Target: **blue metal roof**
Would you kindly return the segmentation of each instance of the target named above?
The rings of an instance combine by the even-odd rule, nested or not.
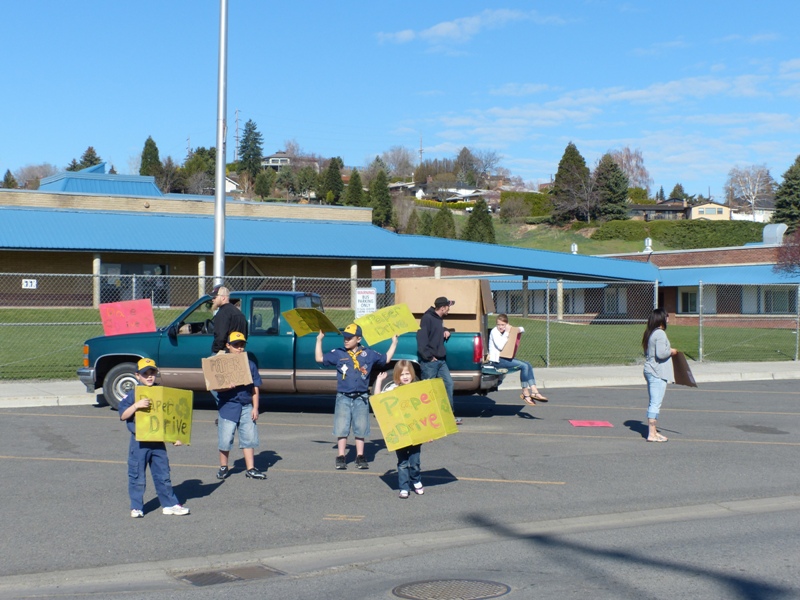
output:
[[[724,266],[680,268],[661,268],[659,272],[660,285],[669,287],[686,286],[697,286],[700,280],[705,284],[732,284],[800,284],[800,275],[793,275],[774,271],[772,265],[748,265],[746,266]]]
[[[110,174],[105,174],[105,162],[76,172],[64,172],[42,179],[38,190],[44,192],[63,192],[110,195],[155,197],[163,197],[162,193],[156,184],[154,176],[146,176]]]
[[[395,234],[367,223],[227,217],[226,222],[226,253],[243,256],[310,257],[370,260],[378,264],[431,264],[439,261],[442,265],[548,278],[608,280],[655,281],[659,271],[653,264],[445,239]],[[0,207],[0,248],[45,250],[213,254],[214,216],[98,211],[72,211],[59,209]]]

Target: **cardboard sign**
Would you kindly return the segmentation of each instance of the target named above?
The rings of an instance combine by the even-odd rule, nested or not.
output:
[[[228,389],[241,385],[248,385],[253,383],[252,377],[249,366],[249,359],[245,352],[234,354],[219,354],[209,358],[202,358],[202,368],[207,390],[215,390]]]
[[[156,331],[155,321],[151,301],[147,299],[100,304],[99,309],[105,336],[130,333],[151,332]]]
[[[399,386],[389,391],[371,396],[370,403],[389,451],[412,445],[424,443],[458,432],[443,381],[437,378]]]
[[[521,335],[522,333],[518,327],[510,326],[508,329],[509,335],[506,343],[500,353],[500,357],[505,358],[510,360],[514,358],[521,342]]]
[[[135,388],[135,401],[146,398],[150,400],[150,407],[146,409],[140,409],[135,412],[136,440],[144,442],[158,442],[173,443],[177,441],[187,445],[191,444],[191,435],[193,412],[193,395],[192,391],[159,386],[148,387],[141,385]]]
[[[318,333],[320,330],[326,333],[330,332],[339,333],[339,329],[334,325],[326,315],[317,309],[309,308],[297,308],[282,313],[283,317],[298,337],[302,337],[311,333]]]
[[[404,333],[417,331],[419,327],[417,321],[406,304],[397,304],[382,309],[354,320],[362,329],[363,337],[369,345],[373,345],[383,340],[388,339],[396,334],[400,335]]]
[[[676,384],[692,387],[698,387],[696,383],[686,358],[683,352],[678,352],[672,359],[674,379]]]

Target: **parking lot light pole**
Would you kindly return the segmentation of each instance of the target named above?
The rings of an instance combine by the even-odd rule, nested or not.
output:
[[[227,19],[228,13],[227,0],[220,0],[219,52],[216,145],[215,192],[214,231],[214,258],[213,277],[214,285],[223,284],[225,271],[225,193],[226,171],[226,135],[227,131],[226,122],[227,100]]]

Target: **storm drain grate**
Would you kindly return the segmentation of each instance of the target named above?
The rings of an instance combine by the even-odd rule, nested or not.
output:
[[[250,565],[241,567],[180,574],[176,578],[197,587],[235,582],[236,581],[263,579],[276,576],[283,575],[283,572],[259,565]]]
[[[413,600],[480,600],[500,597],[510,592],[510,587],[502,583],[480,580],[429,580],[400,585],[393,589],[392,593],[398,597]]]

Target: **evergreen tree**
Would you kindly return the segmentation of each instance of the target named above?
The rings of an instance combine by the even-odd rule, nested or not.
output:
[[[291,168],[284,166],[278,171],[275,183],[278,188],[285,189],[287,192],[287,196],[291,196],[295,194],[296,190],[296,182],[295,175]]]
[[[255,194],[261,197],[262,201],[271,195],[272,190],[275,185],[276,175],[274,170],[270,168],[263,170],[257,175],[255,182],[254,189]]]
[[[316,187],[318,182],[318,175],[313,167],[309,165],[306,165],[298,170],[295,175],[295,179],[296,191],[299,195],[307,198],[310,197],[310,191]]]
[[[681,183],[677,183],[674,187],[670,194],[668,199],[677,198],[683,200],[688,198]]]
[[[433,218],[432,214],[429,210],[425,210],[421,212],[420,220],[420,224],[418,230],[418,235],[428,236],[432,236]]]
[[[14,189],[18,188],[18,183],[10,171],[11,170],[7,170],[4,176],[1,188]]]
[[[488,210],[488,206],[483,198],[479,198],[476,202],[472,212],[469,217],[465,228],[460,238],[467,241],[481,242],[494,244],[496,241],[492,217]]]
[[[78,162],[74,157],[68,166],[67,166],[65,170],[73,172],[81,170],[83,168],[79,162]]]
[[[447,204],[443,202],[440,209],[433,218],[432,222],[430,235],[436,237],[451,239],[457,239],[454,217]]]
[[[81,157],[80,164],[82,169],[99,164],[103,161],[97,154],[95,149],[90,145]]]
[[[554,217],[559,221],[565,221],[578,217],[581,212],[581,208],[588,203],[583,202],[590,176],[590,172],[584,159],[574,144],[569,142],[560,161],[551,192],[554,206]]]
[[[421,226],[420,218],[416,209],[413,209],[406,223],[403,233],[411,235],[417,234]]]
[[[775,197],[775,211],[771,221],[777,223],[783,223],[787,225],[789,232],[795,231],[800,223],[800,154],[795,161],[783,175],[783,181],[778,187]]]
[[[657,203],[665,201],[666,197],[664,191],[663,186],[660,186],[659,190],[656,194],[655,199]]]
[[[239,148],[239,172],[247,171],[251,176],[253,181],[262,169],[263,147],[263,142],[262,135],[257,129],[256,123],[252,119],[247,121],[243,129],[243,133]]]
[[[628,178],[610,154],[605,154],[601,159],[594,174],[598,199],[597,214],[600,219],[607,221],[628,219],[627,201],[628,195]]]
[[[141,157],[139,174],[145,176],[158,176],[162,169],[162,165],[159,156],[159,152],[156,143],[150,135],[145,142]]]
[[[363,206],[366,204],[362,181],[359,173],[357,169],[353,169],[344,199],[344,204],[348,206]]]
[[[393,217],[393,208],[389,191],[388,182],[386,174],[383,170],[380,170],[371,184],[369,193],[371,205],[373,209],[372,214],[372,223],[380,227],[385,227],[391,224]]]
[[[326,198],[327,203],[332,204],[339,204],[342,199],[342,194],[344,190],[344,185],[341,176],[341,170],[343,163],[340,157],[335,157],[330,161],[321,181],[321,188],[318,192],[318,196]]]

